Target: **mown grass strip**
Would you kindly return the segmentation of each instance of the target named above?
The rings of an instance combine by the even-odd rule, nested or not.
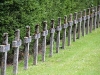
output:
[[[91,33],[87,35],[84,36],[86,37],[81,37],[81,38],[76,40],[76,42],[72,42],[72,45],[70,46],[66,46],[65,50],[61,49],[60,48],[60,52],[58,54],[56,53],[54,53],[53,57],[49,57],[49,46],[47,46],[47,48],[46,61],[44,62],[39,61],[42,59],[41,58],[40,54],[39,56],[39,60],[38,64],[37,66],[33,65],[32,66],[33,59],[31,55],[30,57],[29,64],[29,68],[28,70],[24,70],[23,61],[20,61],[19,66],[19,70],[18,75],[100,75],[100,28],[97,29]],[[7,71],[7,75],[11,75],[12,73],[12,66],[8,66]],[[53,51],[55,52],[55,50]]]

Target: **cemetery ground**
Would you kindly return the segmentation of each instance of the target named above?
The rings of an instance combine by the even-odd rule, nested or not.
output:
[[[19,61],[19,64],[18,75],[100,75],[100,28],[98,28],[94,31],[93,29],[92,33],[88,33],[90,34],[84,36],[83,38],[81,35],[81,38],[76,40],[76,42],[72,42],[71,45],[72,46],[67,46],[67,41],[66,44],[65,49],[60,49],[59,53],[56,53],[56,45],[54,45],[54,50],[53,57],[49,57],[49,46],[47,46],[46,55],[46,61],[44,62],[41,61],[41,57],[40,53],[38,59],[38,63],[37,65],[33,65],[33,58],[32,54],[29,58],[29,66],[27,70],[24,70],[24,64],[23,60]],[[12,75],[13,66],[9,65],[7,67],[7,75]]]

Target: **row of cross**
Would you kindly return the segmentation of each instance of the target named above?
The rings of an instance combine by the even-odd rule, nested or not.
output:
[[[78,14],[76,11],[74,14],[74,21],[71,13],[69,16],[69,20],[67,23],[67,16],[64,17],[64,23],[65,24],[61,25],[61,19],[59,16],[58,20],[58,24],[55,29],[54,25],[54,21],[52,18],[51,22],[50,37],[50,52],[49,56],[51,57],[53,54],[53,47],[54,37],[54,33],[57,32],[56,47],[56,53],[59,53],[60,36],[60,31],[63,30],[62,49],[63,48],[64,50],[65,46],[66,38],[66,34],[67,30],[66,30],[68,27],[68,44],[70,47],[71,43],[71,39],[72,29],[73,27],[73,41],[76,41],[76,36],[77,26],[78,28],[78,38],[80,38],[81,32],[81,26],[82,28],[82,36],[86,35],[85,34],[85,30],[86,30],[86,34],[87,34],[92,31],[93,27],[94,27],[95,30],[97,26],[98,27],[99,27],[100,19],[100,4],[97,8],[97,5],[96,7],[88,8],[86,12],[86,9],[84,9],[84,11],[79,13],[79,17],[78,19]],[[39,38],[42,36],[42,61],[45,61],[46,45],[46,38],[48,34],[47,25],[47,21],[44,21],[43,24],[43,30],[41,34],[39,31],[39,25],[36,25],[35,28],[35,33],[33,37],[31,35],[30,37],[30,26],[26,26],[26,37],[24,37],[25,50],[24,59],[24,69],[28,69],[28,63],[29,47],[30,43],[32,40],[32,38],[34,38],[34,60],[33,64],[36,65],[37,65],[38,49]],[[17,75],[16,74],[18,73],[18,65],[19,49],[20,45],[21,47],[22,42],[20,38],[20,31],[18,28],[15,32],[15,38],[13,42],[12,43],[12,47],[14,48],[14,52],[13,69],[13,74]],[[1,46],[0,44],[0,52],[2,52],[2,56],[1,69],[1,75],[6,75],[6,65],[7,57],[7,53],[10,49],[10,44],[8,44],[8,33],[4,33],[3,36],[3,42]],[[87,14],[85,13],[87,12]]]

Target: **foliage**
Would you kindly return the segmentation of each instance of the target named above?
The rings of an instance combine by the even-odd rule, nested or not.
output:
[[[10,43],[12,38],[13,40],[14,35],[13,37],[14,32],[17,28],[21,29],[21,36],[22,38],[25,34],[25,26],[27,25],[31,26],[31,31],[33,35],[34,29],[34,25],[39,24],[41,25],[41,22],[45,20],[47,20],[49,25],[50,21],[51,18],[52,20],[52,18],[56,20],[58,16],[63,18],[63,16],[68,14],[71,13],[72,13],[82,8],[88,7],[90,4],[94,5],[93,2],[95,1],[91,0],[92,1],[88,0],[85,1],[81,0],[56,0],[58,1],[54,0],[1,0],[0,3],[0,30],[1,34],[0,32],[0,38],[4,32],[8,32],[9,34]],[[96,0],[95,2],[97,2]],[[96,6],[96,3],[95,4]]]

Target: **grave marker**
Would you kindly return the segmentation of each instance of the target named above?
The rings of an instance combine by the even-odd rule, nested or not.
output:
[[[100,23],[100,5],[98,5],[97,10],[98,10],[97,13],[97,29],[100,25],[99,26]]]
[[[78,21],[77,20],[77,15],[78,15],[76,11],[74,14],[74,18],[73,25],[74,23],[73,30],[73,40],[75,43],[76,39],[76,33]]]
[[[35,28],[34,41],[34,59],[33,64],[36,65],[37,65],[37,61],[38,53],[38,43],[40,36],[39,29],[39,25],[36,25]]]
[[[82,31],[82,36],[85,36],[85,31],[86,19],[86,9],[84,9],[83,14],[83,18],[82,16],[83,20]]]
[[[52,57],[53,53],[53,48],[54,36],[55,31],[54,24],[54,19],[51,20],[51,24],[50,35],[50,55],[48,56]]]
[[[4,33],[3,36],[3,43],[2,44],[4,45],[0,45],[0,52],[2,52],[2,56],[1,67],[1,75],[6,75],[6,70],[7,58],[7,53],[10,49],[10,44],[8,44],[8,33]]]
[[[18,71],[18,64],[19,52],[19,47],[20,47],[22,43],[20,37],[20,30],[18,28],[15,32],[15,39],[12,43],[12,46],[14,50],[14,54],[13,65],[13,74],[16,75],[17,75]]]
[[[25,47],[24,58],[24,68],[25,70],[28,69],[28,64],[29,52],[29,46],[32,39],[31,40],[30,31],[30,26],[26,26],[26,37],[24,37],[24,42],[25,46],[23,47]]]
[[[87,11],[88,12],[87,15],[87,19],[86,30],[86,34],[90,33],[89,32],[89,28],[90,22],[90,8],[88,8]]]
[[[72,14],[70,14],[69,17],[70,18],[68,22],[68,46],[72,45],[71,44],[71,40],[72,28],[73,23],[72,18]]]
[[[48,34],[47,25],[47,21],[44,21],[43,24],[43,31],[41,35],[42,35],[42,60],[44,63],[45,59],[46,47],[46,37]]]
[[[59,53],[59,47],[60,41],[60,37],[61,25],[61,18],[59,16],[58,20],[58,24],[56,29],[57,33],[57,37],[56,46],[56,53]]]
[[[78,27],[78,38],[79,40],[81,35],[81,31],[82,19],[82,12],[83,11],[79,12],[79,16],[78,21],[79,22]]]
[[[91,10],[90,19],[90,34],[92,32],[94,21],[93,23],[94,19],[94,8],[92,6]]]
[[[62,49],[66,48],[65,47],[66,41],[66,30],[68,26],[67,20],[67,16],[65,16],[64,19],[64,25],[62,26],[63,30],[63,34],[62,45]]]
[[[97,21],[97,7],[95,5],[94,9],[95,13],[94,11],[94,31],[96,29]]]

